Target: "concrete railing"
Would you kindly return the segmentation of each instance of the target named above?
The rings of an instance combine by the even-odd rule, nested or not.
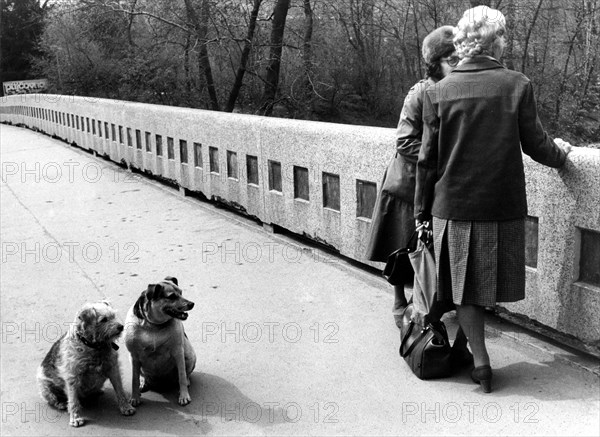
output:
[[[267,224],[274,224],[329,245],[348,257],[379,268],[383,265],[366,262],[363,257],[368,238],[374,201],[381,177],[394,148],[394,129],[389,129],[281,119],[101,99],[50,95],[28,95],[2,98],[0,102],[0,120],[40,130],[134,168],[175,182],[182,188],[234,204]],[[519,303],[504,305],[509,311],[525,315],[545,325],[589,343],[600,343],[600,150],[577,148],[569,157],[567,165],[560,171],[544,167],[525,157],[529,211],[527,226],[527,298]]]

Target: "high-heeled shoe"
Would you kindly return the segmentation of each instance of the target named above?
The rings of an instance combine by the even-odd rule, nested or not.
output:
[[[492,374],[492,368],[488,365],[483,365],[485,366],[480,366],[473,369],[471,373],[471,379],[476,383],[480,384],[482,389],[484,393],[490,393],[492,390],[491,386]]]

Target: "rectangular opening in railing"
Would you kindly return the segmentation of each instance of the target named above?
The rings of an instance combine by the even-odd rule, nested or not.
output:
[[[170,160],[174,160],[175,158],[174,143],[174,139],[171,137],[167,137],[167,158]]]
[[[151,133],[146,131],[145,134],[145,144],[146,152],[150,152],[152,151],[151,144]]]
[[[199,143],[195,142],[193,143],[194,151],[194,166],[198,168],[202,168],[203,166],[202,149],[202,145]]]
[[[579,272],[579,276],[578,280],[582,282],[600,287],[600,233],[585,229],[581,229],[581,246]]]
[[[258,186],[259,182],[258,169],[258,160],[257,156],[247,155],[246,158],[247,182],[249,184]]]
[[[237,153],[232,151],[227,150],[227,174],[228,178],[234,179],[238,180],[238,168]]]
[[[156,140],[156,155],[158,156],[162,156],[163,154],[162,140],[162,136],[158,134],[157,134],[155,138]]]
[[[537,217],[527,216],[525,222],[525,265],[537,269],[538,259],[539,221]]]
[[[296,166],[295,165],[293,169],[294,173],[294,198],[309,201],[309,172],[307,168]]]
[[[180,145],[179,143],[180,151],[180,161],[183,165],[188,163],[188,156],[187,141],[185,140],[180,140]]]
[[[357,204],[357,209],[356,213],[357,217],[371,219],[372,217],[377,195],[377,187],[376,183],[360,180],[356,180]]]
[[[210,146],[212,147],[209,147],[209,168],[211,173],[214,173],[219,174],[220,172],[219,159],[218,152],[218,148],[214,147]]]
[[[323,207],[331,209],[338,211],[341,211],[340,190],[340,180],[339,175],[324,172],[322,173],[323,193]]]
[[[282,182],[281,167],[281,163],[277,161],[268,160],[268,168],[269,186],[269,190],[272,191],[282,192]]]

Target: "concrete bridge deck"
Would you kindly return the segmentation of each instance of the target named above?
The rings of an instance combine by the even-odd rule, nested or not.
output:
[[[2,166],[1,201],[1,375],[2,435],[396,435],[597,435],[600,428],[600,384],[597,373],[587,371],[598,364],[505,325],[501,330],[513,333],[512,338],[497,331],[498,321],[490,319],[489,348],[495,375],[493,394],[485,394],[471,382],[467,372],[441,381],[419,381],[398,356],[399,336],[390,314],[392,296],[384,280],[331,256],[283,237],[265,232],[260,225],[209,205],[180,196],[177,191],[146,180],[47,136],[11,126],[0,125],[0,146]],[[192,403],[183,408],[176,404],[176,393],[146,393],[134,417],[119,416],[111,385],[97,403],[84,410],[88,422],[82,429],[69,428],[67,415],[52,409],[40,400],[35,380],[36,367],[83,303],[108,298],[123,317],[147,284],[171,275],[178,278],[186,296],[197,304],[184,325],[199,357],[191,388]],[[130,391],[131,366],[122,341],[120,351],[126,391]],[[447,322],[453,332],[456,321],[449,316]]]

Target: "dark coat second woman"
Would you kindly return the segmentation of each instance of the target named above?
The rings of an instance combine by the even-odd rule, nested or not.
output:
[[[373,261],[386,262],[390,254],[399,248],[406,247],[415,230],[413,201],[414,197],[416,166],[423,130],[422,115],[424,92],[451,71],[458,63],[453,42],[454,30],[453,26],[443,26],[428,34],[423,41],[422,54],[427,66],[427,77],[413,86],[405,98],[397,129],[395,153],[390,162],[384,176],[375,206],[369,242],[365,257]],[[397,317],[407,305],[403,283],[394,283],[395,297],[393,312]]]

